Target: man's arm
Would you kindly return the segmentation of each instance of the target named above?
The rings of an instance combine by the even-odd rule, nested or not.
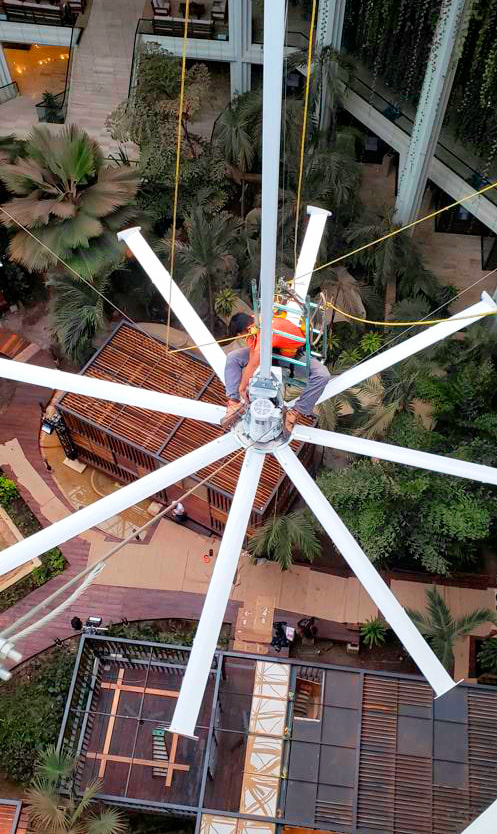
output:
[[[251,379],[260,363],[260,349],[255,349],[250,352],[249,360],[243,372],[240,384],[239,392],[242,400],[247,400],[247,390]]]

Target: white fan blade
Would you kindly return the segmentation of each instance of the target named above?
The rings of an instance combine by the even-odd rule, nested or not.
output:
[[[466,828],[464,830],[461,834],[492,834],[496,831],[497,809],[497,799],[478,817]]]
[[[481,301],[447,319],[447,321],[433,326],[427,326],[425,330],[399,344],[376,355],[334,378],[327,385],[319,399],[318,403],[354,386],[373,375],[378,373],[394,365],[400,361],[480,320],[482,314],[497,312],[497,305],[487,293],[483,292]]]
[[[0,377],[49,388],[83,395],[107,401],[148,409],[181,417],[190,418],[218,425],[226,411],[224,407],[163,393],[98,379],[88,376],[70,373],[21,362],[0,358]]]
[[[368,456],[455,476],[479,481],[485,483],[497,485],[497,469],[488,466],[410,449],[380,442],[300,425],[296,425],[292,435],[293,439],[356,454]]]
[[[246,453],[208,590],[185,674],[169,731],[175,733],[195,738],[194,732],[208,680],[220,632],[229,598],[259,481],[265,456],[249,448]]]
[[[418,630],[342,521],[292,450],[287,446],[275,450],[274,454],[332,540],[414,660],[439,697],[456,685]]]
[[[302,247],[297,265],[293,288],[303,303],[307,296],[316,260],[327,220],[332,213],[319,207],[308,206],[307,211],[309,219]],[[295,302],[290,301],[287,306],[296,312],[288,312],[288,318],[298,325],[302,316],[302,311]]]
[[[141,234],[140,227],[135,227],[118,233],[118,239],[124,241],[141,265],[183,326],[208,363],[224,384],[224,372],[226,357],[221,347],[215,342],[215,338],[208,329],[162,263]]]
[[[280,163],[281,119],[283,74],[283,60],[285,25],[285,0],[273,0],[264,4],[264,19],[263,118],[262,155],[262,195],[260,297],[260,376],[266,379],[271,377],[272,353],[272,325],[276,260]]]
[[[28,561],[59,545],[169,486],[213,463],[237,450],[241,446],[233,434],[227,434],[172,462],[53,524],[0,552],[0,575],[14,569]]]

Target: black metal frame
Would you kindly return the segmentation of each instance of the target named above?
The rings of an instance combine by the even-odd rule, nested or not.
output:
[[[207,730],[201,780],[198,796],[198,802],[195,806],[136,799],[105,794],[98,794],[99,798],[112,804],[119,804],[129,808],[153,811],[159,811],[163,814],[196,818],[195,834],[199,834],[201,818],[203,814],[211,814],[245,820],[261,821],[261,816],[210,808],[204,805],[217,702],[222,678],[225,658],[259,661],[265,659],[259,655],[220,650],[215,655],[216,672],[209,723]],[[109,641],[146,648],[158,647],[175,651],[190,652],[190,648],[144,641],[95,635],[82,635],[72,679],[66,703],[57,749],[61,748],[75,686],[78,677],[82,654],[87,643],[97,644]],[[360,702],[362,705],[365,676],[369,676],[412,682],[425,682],[423,676],[325,664],[313,658],[312,667],[317,670],[347,672],[359,675],[361,696]],[[356,765],[352,811],[352,828],[341,826],[344,830],[357,830],[359,771],[361,747],[358,743],[356,754]],[[290,664],[291,668],[290,688],[294,683],[300,667],[309,667],[309,661],[294,659],[271,657],[270,662]],[[273,818],[265,817],[263,821],[276,824],[278,832],[282,824],[295,825],[294,821],[287,819],[282,815]],[[469,690],[487,691],[497,697],[495,686],[463,684],[459,684]],[[278,805],[281,809],[281,801],[286,799],[287,783],[283,774],[280,789]],[[293,701],[289,699],[287,715],[287,726],[291,726],[292,721]],[[360,740],[362,729],[362,709],[359,710],[357,734]],[[325,823],[315,823],[308,828],[326,827]],[[246,733],[241,730],[225,729],[225,732]],[[289,755],[291,736],[288,735],[289,742],[287,746]]]

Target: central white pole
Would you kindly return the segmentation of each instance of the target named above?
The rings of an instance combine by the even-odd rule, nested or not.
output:
[[[263,378],[270,378],[272,346],[272,331],[271,327],[274,298],[274,289],[276,262],[280,152],[284,41],[285,31],[285,0],[265,0],[264,9],[264,63],[263,84],[262,199],[262,218],[260,288],[260,325],[261,329],[260,338],[261,353],[260,362],[260,373]]]

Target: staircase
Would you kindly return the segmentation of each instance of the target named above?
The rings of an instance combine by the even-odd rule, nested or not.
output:
[[[169,762],[169,758],[165,740],[165,726],[160,726],[152,729],[153,753],[153,761],[160,761]],[[162,777],[167,777],[168,768],[154,767],[153,770],[153,776]]]

